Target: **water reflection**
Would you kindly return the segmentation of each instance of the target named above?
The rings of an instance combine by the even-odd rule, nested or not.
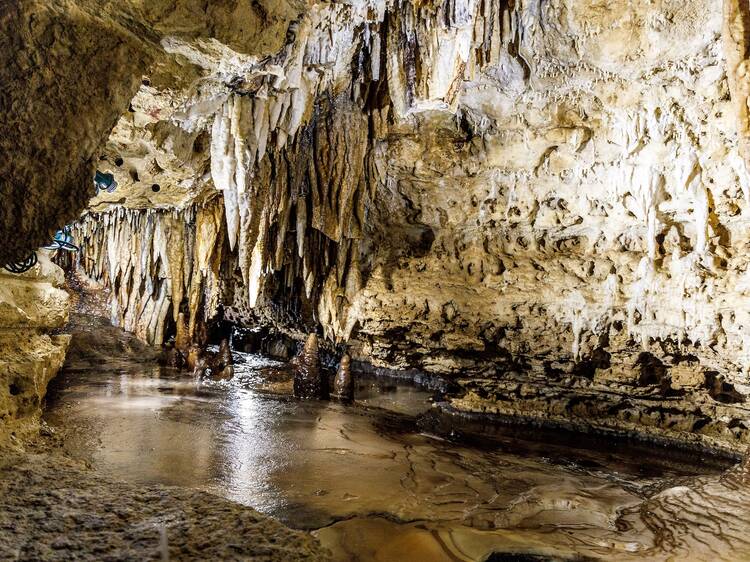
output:
[[[430,409],[431,393],[400,382],[359,378],[354,407],[331,402],[297,401],[291,397],[291,375],[285,365],[252,355],[237,354],[236,378],[230,382],[205,382],[176,371],[157,367],[153,356],[118,331],[98,325],[94,337],[88,324],[77,337],[67,366],[54,384],[46,420],[63,431],[65,448],[114,478],[199,488],[251,506],[298,528],[314,529],[340,560],[481,560],[494,552],[522,552],[556,556],[581,555],[610,559],[667,557],[685,547],[697,559],[742,559],[743,554],[722,536],[726,529],[745,528],[744,489],[741,485],[726,491],[731,478],[718,477],[719,465],[678,459],[610,445],[584,449],[575,436],[568,445],[562,433],[527,438],[520,430],[504,429],[475,441],[448,441],[436,423],[426,430],[417,417]],[[663,530],[681,525],[681,535],[701,537],[689,548]],[[714,540],[702,536],[700,530],[711,524]],[[731,514],[721,511],[731,504]]]

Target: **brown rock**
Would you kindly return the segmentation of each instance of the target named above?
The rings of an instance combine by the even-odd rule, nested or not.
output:
[[[139,26],[124,10],[110,11],[83,0],[56,4],[41,0],[4,3],[0,14],[0,81],[3,85],[0,104],[0,175],[3,184],[0,193],[0,264],[25,258],[31,250],[47,243],[55,229],[75,219],[93,194],[94,161],[118,118],[127,108],[150,58]]]
[[[162,353],[159,359],[159,363],[168,367],[182,368],[185,364],[185,357],[179,350],[174,347],[168,347],[163,349]]]
[[[176,325],[175,348],[184,354],[187,354],[191,342],[188,327],[187,319],[184,313],[179,313]]]
[[[230,365],[219,371],[211,370],[211,378],[215,380],[231,380],[234,376],[234,367]]]
[[[188,369],[194,371],[200,359],[204,356],[204,352],[199,345],[194,344],[189,347],[186,359],[186,364]]]
[[[99,195],[74,230],[87,275],[111,289],[112,318],[153,345],[161,344],[169,311],[188,310],[190,340],[205,346],[205,321],[222,308],[236,323],[254,326],[258,319],[292,335],[313,324],[330,341],[345,342],[383,367],[409,368],[456,377],[468,397],[465,408],[513,408],[512,415],[560,416],[591,425],[596,415],[620,425],[650,419],[656,398],[672,413],[681,398],[681,424],[666,414],[659,431],[686,431],[690,418],[700,379],[674,361],[688,346],[699,374],[709,366],[723,376],[708,385],[717,409],[737,403],[745,385],[743,335],[748,324],[745,247],[750,237],[736,220],[747,211],[750,134],[747,105],[750,94],[748,7],[738,0],[726,0],[724,17],[701,0],[632,6],[621,0],[600,11],[595,0],[582,0],[546,15],[552,25],[541,25],[535,12],[517,2],[469,3],[460,19],[449,1],[424,11],[416,0],[381,13],[337,10],[338,3],[323,3],[314,13],[277,11],[284,1],[264,2],[273,17],[235,17],[221,2],[203,17],[184,2],[149,1],[131,18],[118,17],[113,4],[71,19],[66,7],[90,8],[94,0],[10,3],[0,54],[8,134],[0,142],[0,177],[10,185],[0,196],[0,223],[11,255],[30,242],[23,234],[81,207],[78,164],[89,169],[102,122],[118,123],[105,146],[103,167],[117,177],[117,192]],[[120,103],[132,60],[123,58],[150,34],[169,51],[128,104]],[[296,388],[301,396],[322,396],[326,383],[312,351],[300,356]],[[249,54],[258,47],[265,53],[228,84],[223,73],[228,52]],[[309,45],[353,59],[335,65],[299,54]],[[516,21],[522,45],[499,36],[496,21]],[[137,21],[147,33],[90,34],[119,21],[115,33]],[[440,49],[419,49],[401,39],[406,35],[443,43]],[[24,317],[6,303],[0,286],[0,311],[16,325]],[[384,66],[363,37],[378,38]],[[629,358],[648,348],[634,375]],[[69,75],[70,60],[81,61],[81,72]],[[181,319],[178,347],[188,348]],[[523,367],[512,382],[504,373]],[[72,152],[46,149],[71,145]],[[290,20],[299,21],[285,38]]]
[[[222,339],[218,353],[210,360],[211,378],[222,380],[228,380],[234,377],[233,359],[228,339]]]
[[[296,359],[294,382],[294,395],[300,398],[326,398],[328,393],[322,376],[319,357],[318,336],[312,332],[308,337],[303,348]]]
[[[204,377],[209,369],[209,360],[205,356],[201,356],[196,359],[195,365],[193,369],[193,376],[200,377]]]
[[[334,382],[334,386],[333,395],[341,400],[350,401],[354,399],[354,382],[351,371],[351,360],[348,354],[345,354],[341,359]]]

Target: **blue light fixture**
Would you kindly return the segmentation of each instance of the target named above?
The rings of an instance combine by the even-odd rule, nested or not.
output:
[[[97,170],[95,175],[94,182],[95,186],[97,190],[97,194],[102,191],[109,193],[111,193],[115,191],[118,185],[112,173],[104,173]]]
[[[51,250],[57,250],[59,249],[67,251],[76,252],[80,249],[75,245],[70,226],[66,226],[61,230],[57,231],[51,244],[43,247],[44,249]]]

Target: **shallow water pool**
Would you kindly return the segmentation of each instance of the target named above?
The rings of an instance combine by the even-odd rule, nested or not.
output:
[[[486,431],[456,419],[454,425],[434,413],[431,392],[399,380],[358,376],[355,404],[320,401],[300,401],[291,397],[291,373],[285,364],[250,354],[235,353],[236,377],[230,382],[201,381],[186,373],[158,366],[154,353],[100,319],[78,315],[73,324],[74,341],[68,363],[51,387],[45,421],[60,431],[67,453],[87,460],[102,473],[115,479],[202,489],[252,507],[297,528],[312,530],[339,560],[388,561],[599,559],[746,559],[750,497],[744,485],[744,465],[728,469],[726,463],[708,458],[569,434],[507,427]]]

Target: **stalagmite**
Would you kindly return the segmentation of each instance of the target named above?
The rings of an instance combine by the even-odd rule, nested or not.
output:
[[[334,387],[332,395],[342,400],[349,401],[354,399],[354,383],[351,371],[351,360],[348,354],[344,354],[341,359],[334,381]]]
[[[200,346],[196,344],[192,344],[188,349],[186,360],[187,368],[197,374],[203,374],[208,365],[203,355],[203,351]]]
[[[320,366],[318,336],[313,333],[308,336],[302,349],[296,358],[294,367],[295,371],[294,376],[294,395],[300,398],[326,398],[328,394],[327,385]]]
[[[219,350],[215,357],[211,358],[208,363],[211,371],[211,377],[218,380],[230,380],[234,375],[233,359],[228,339],[223,339],[220,344]]]

